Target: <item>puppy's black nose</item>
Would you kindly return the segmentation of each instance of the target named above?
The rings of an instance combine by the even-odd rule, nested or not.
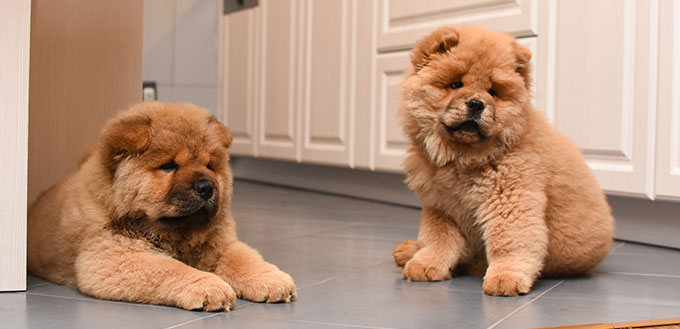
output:
[[[194,191],[197,195],[203,199],[207,200],[211,198],[213,195],[213,185],[210,181],[204,180],[200,181],[199,181],[194,184]]]
[[[466,103],[468,110],[471,115],[479,115],[483,112],[484,108],[484,103],[477,99],[474,99],[470,100]]]

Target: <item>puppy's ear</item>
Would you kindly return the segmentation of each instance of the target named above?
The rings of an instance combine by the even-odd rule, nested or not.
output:
[[[115,170],[118,165],[124,158],[144,152],[150,145],[152,136],[151,121],[149,117],[141,115],[133,115],[115,119],[107,124],[100,136],[99,148],[99,152],[101,156],[102,163],[106,165],[111,171]]]
[[[416,73],[430,61],[433,54],[439,54],[447,52],[458,44],[459,36],[457,31],[450,27],[443,26],[419,41],[414,48],[411,55],[411,61]]]
[[[515,43],[514,48],[515,46],[515,52],[517,64],[516,71],[524,78],[526,88],[529,88],[531,84],[531,67],[530,62],[532,55],[531,51],[525,47]]]
[[[215,118],[211,116],[209,120],[209,124],[213,127],[218,138],[222,143],[225,148],[227,148],[231,145],[232,139],[232,134],[230,130],[226,126],[221,123]]]

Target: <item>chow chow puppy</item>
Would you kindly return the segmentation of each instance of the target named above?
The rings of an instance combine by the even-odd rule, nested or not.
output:
[[[404,130],[411,143],[404,165],[407,185],[417,194],[422,205],[421,223],[417,240],[405,240],[395,248],[393,255],[397,265],[403,266],[403,278],[414,281],[434,281],[450,279],[454,270],[484,274],[483,292],[490,295],[514,296],[528,293],[537,277],[577,275],[588,271],[608,255],[613,238],[614,222],[606,199],[576,146],[550,126],[543,115],[532,107],[530,91],[530,51],[505,34],[488,32],[476,27],[462,26],[457,28],[443,27],[421,40],[414,48],[402,87],[399,113]]]
[[[107,123],[99,136],[96,148],[83,159],[79,169],[65,181],[49,189],[28,210],[28,269],[32,274],[53,282],[67,285],[96,298],[143,303],[170,305],[189,310],[230,311],[237,297],[257,302],[292,302],[296,297],[296,289],[293,279],[273,265],[264,261],[259,253],[238,240],[230,210],[232,191],[232,177],[229,170],[227,149],[231,142],[231,133],[206,110],[189,104],[146,102],[131,107]]]

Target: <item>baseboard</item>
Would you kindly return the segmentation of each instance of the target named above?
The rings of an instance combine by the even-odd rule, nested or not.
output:
[[[412,207],[420,207],[418,200],[403,182],[404,176],[400,174],[315,165],[245,157],[234,157],[231,164],[234,177],[269,184],[287,186],[384,202]],[[680,202],[654,201],[646,199],[608,195],[616,221],[616,239],[680,249]]]
[[[420,204],[415,196],[404,183],[404,175],[394,173],[378,172],[326,166],[306,164],[246,157],[232,157],[231,166],[234,177],[237,178],[273,184],[343,195],[412,207],[420,207]]]

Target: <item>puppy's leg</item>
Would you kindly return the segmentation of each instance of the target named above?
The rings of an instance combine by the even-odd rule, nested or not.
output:
[[[393,257],[398,267],[404,267],[405,265],[421,248],[420,244],[414,240],[405,240],[398,244],[395,248],[393,252]]]
[[[214,272],[231,285],[237,293],[238,297],[257,302],[265,302],[269,303],[282,302],[288,303],[296,299],[296,289],[294,281],[290,275],[281,271],[274,265],[263,260],[259,253],[245,244],[239,241],[233,241],[218,249],[220,253],[217,265]]]
[[[87,248],[78,255],[75,266],[78,289],[85,294],[103,299],[175,306],[188,310],[219,311],[229,311],[236,301],[236,294],[229,285],[213,273],[200,271],[170,257],[151,250],[145,242],[126,238],[118,235],[109,236],[86,242]]]
[[[458,226],[454,221],[437,211],[429,208],[424,208],[421,214],[421,222],[418,240],[418,244],[423,247],[415,253],[411,259],[407,261],[402,272],[404,279],[412,281],[438,281],[452,278],[452,271],[461,257],[467,256],[466,241],[462,235]]]
[[[541,189],[527,190],[510,192],[506,195],[490,198],[488,203],[482,209],[482,224],[487,256],[489,264],[484,278],[483,287],[484,294],[497,296],[513,296],[528,293],[540,272],[547,253],[548,233],[544,218],[545,198],[543,194],[535,192]]]

